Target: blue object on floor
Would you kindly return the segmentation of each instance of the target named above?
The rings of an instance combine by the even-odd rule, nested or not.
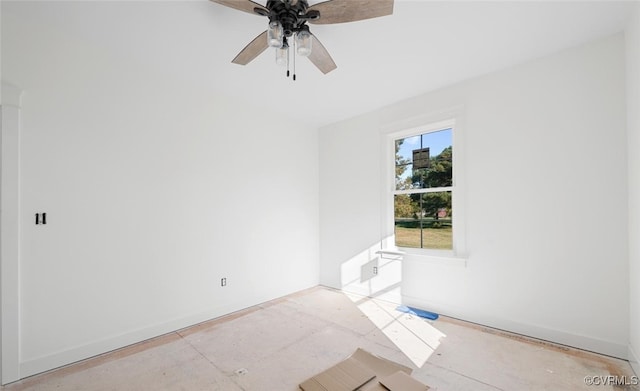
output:
[[[434,320],[438,319],[439,315],[428,311],[422,310],[415,308],[402,305],[401,305],[396,308],[396,310],[418,316],[424,318],[432,320]]]

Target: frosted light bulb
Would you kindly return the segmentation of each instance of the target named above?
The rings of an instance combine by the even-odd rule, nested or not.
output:
[[[297,54],[305,57],[310,55],[312,51],[312,35],[309,31],[303,30],[297,33],[295,38],[296,40]]]
[[[283,66],[287,65],[288,59],[288,46],[283,45],[282,47],[278,48],[275,49],[276,53],[276,63],[281,66]]]
[[[275,21],[269,23],[269,27],[267,31],[267,39],[269,47],[274,47],[278,48],[282,46],[283,42],[283,30],[282,26],[280,22]]]

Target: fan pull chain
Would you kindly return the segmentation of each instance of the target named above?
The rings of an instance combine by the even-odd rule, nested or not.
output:
[[[293,81],[296,81],[296,41],[294,38],[293,43]]]
[[[288,77],[290,76],[289,65],[289,61],[290,57],[289,54],[289,50],[287,47],[287,69],[286,76]]]

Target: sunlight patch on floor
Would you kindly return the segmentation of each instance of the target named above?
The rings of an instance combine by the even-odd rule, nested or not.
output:
[[[419,368],[423,366],[440,344],[440,340],[446,336],[428,321],[417,316],[401,312],[396,310],[397,304],[387,302],[357,295],[345,293],[357,306],[362,313],[393,343]]]

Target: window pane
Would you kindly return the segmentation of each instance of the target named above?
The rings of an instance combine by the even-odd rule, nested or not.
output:
[[[395,174],[396,190],[403,190],[417,188],[447,187],[452,186],[452,128],[439,131],[427,133],[421,135],[395,140]]]
[[[420,144],[420,135],[408,138],[402,139],[395,141],[395,177],[396,189],[400,190],[409,189],[411,184],[412,162],[412,150],[409,145]]]
[[[433,249],[453,249],[452,224],[452,214],[451,191],[416,194],[402,194],[394,196],[394,211],[396,246]]]
[[[396,246],[403,247],[408,247],[421,248],[421,220],[419,217],[419,203],[410,195],[406,194],[394,195],[394,208],[395,234]]]

